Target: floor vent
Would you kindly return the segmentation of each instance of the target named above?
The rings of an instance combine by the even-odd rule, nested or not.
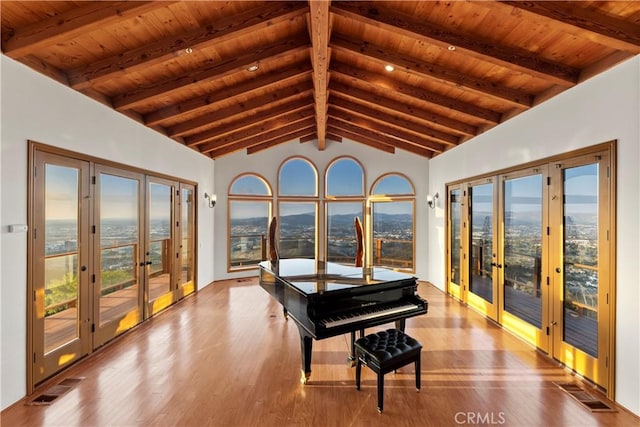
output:
[[[65,394],[78,384],[78,383],[85,378],[68,378],[55,385],[51,387],[44,392],[33,399],[27,404],[32,405],[49,405],[53,403],[57,398]]]
[[[593,412],[617,412],[617,410],[592,394],[586,391],[580,386],[574,383],[565,383],[563,384],[555,384],[557,385],[586,408]]]

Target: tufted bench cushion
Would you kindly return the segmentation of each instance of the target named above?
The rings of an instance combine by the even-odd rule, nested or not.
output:
[[[355,349],[357,362],[356,369],[356,388],[360,390],[361,365],[364,364],[378,374],[378,411],[382,413],[383,405],[384,374],[413,362],[415,365],[416,389],[420,390],[420,360],[422,345],[415,339],[397,329],[390,329],[374,333],[358,339],[355,343]]]

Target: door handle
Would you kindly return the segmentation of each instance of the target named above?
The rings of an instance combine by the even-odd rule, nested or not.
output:
[[[561,273],[561,269],[560,267],[556,267],[555,270],[556,273]]]

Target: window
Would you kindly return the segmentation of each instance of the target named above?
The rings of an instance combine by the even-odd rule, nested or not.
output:
[[[408,178],[396,173],[381,176],[374,184],[371,191],[372,223],[372,262],[374,266],[381,266],[414,271],[414,214],[415,194],[413,187]]]
[[[344,157],[334,160],[328,167],[326,173],[326,195],[325,199],[326,231],[326,261],[349,264],[353,264],[355,260],[357,244],[354,223],[356,216],[364,224],[364,175],[362,166],[355,159],[348,157]]]
[[[321,258],[327,261],[352,265],[356,262],[356,252],[359,246],[356,240],[355,217],[362,224],[364,257],[364,266],[381,266],[413,272],[415,268],[414,252],[415,190],[409,179],[400,173],[390,173],[380,176],[371,187],[370,193],[366,194],[364,166],[356,159],[349,156],[336,157],[328,165],[321,183],[317,168],[310,160],[300,156],[292,156],[282,162],[278,170],[277,193],[272,193],[271,184],[264,178],[252,173],[241,173],[229,185],[229,210],[228,271],[256,268],[261,260],[267,259],[267,239],[270,220],[274,215],[278,219],[276,242],[280,258]],[[319,218],[324,218],[324,223],[319,222]]]
[[[278,207],[279,257],[284,258],[300,257],[305,258],[316,258],[316,248],[318,197],[318,176],[316,168],[309,160],[299,157],[292,157],[283,162],[279,171],[279,200]]]
[[[283,163],[280,169],[279,178],[279,196],[293,197],[300,196],[314,197],[318,195],[317,188],[317,171],[311,162],[302,158],[290,158]]]
[[[230,187],[229,198],[229,216],[228,267],[229,271],[255,267],[261,260],[266,258],[266,241],[269,221],[272,215],[272,192],[266,180],[254,174],[244,174],[235,178]]]

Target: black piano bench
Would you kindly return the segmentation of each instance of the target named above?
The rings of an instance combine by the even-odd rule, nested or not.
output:
[[[415,339],[397,329],[388,329],[388,330],[370,334],[355,341],[356,373],[356,389],[360,391],[361,367],[363,363],[377,373],[378,412],[382,414],[384,395],[384,375],[390,371],[394,371],[412,362],[415,364],[416,389],[420,390],[421,385],[420,374],[420,364],[422,345]]]

